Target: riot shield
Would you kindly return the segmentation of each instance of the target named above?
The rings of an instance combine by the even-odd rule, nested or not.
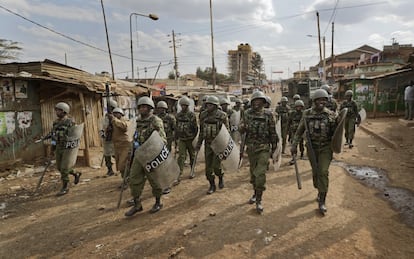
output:
[[[197,161],[201,162],[205,162],[205,156],[204,145],[204,141],[203,141],[201,146],[197,157]],[[192,142],[193,147],[196,147],[198,141],[199,133],[199,131],[197,135]]]
[[[223,124],[219,133],[211,143],[211,148],[221,161],[225,169],[237,171],[238,167],[239,157],[240,153],[239,148],[233,140],[230,135],[226,127]]]
[[[239,131],[239,126],[241,118],[241,112],[240,110],[238,111],[234,111],[231,116],[230,115],[229,121],[231,136],[236,143],[236,144],[240,145],[241,139],[241,135]]]
[[[178,178],[180,170],[176,160],[175,160],[165,144],[157,131],[153,131],[151,135],[144,143],[139,146],[135,152],[134,159],[137,159],[147,172],[151,173],[154,179],[159,185],[163,189],[170,187],[174,180]]]
[[[331,147],[333,152],[336,153],[340,153],[342,150],[344,135],[344,125],[345,119],[347,112],[347,108],[345,108],[341,110],[338,115],[338,124],[336,128],[333,136],[331,142]]]
[[[276,171],[280,168],[282,159],[282,150],[281,131],[281,121],[279,118],[276,123],[276,132],[279,138],[279,140],[275,151],[272,155],[273,161],[274,171]]]
[[[64,169],[69,169],[74,167],[76,163],[78,151],[80,143],[80,140],[82,136],[83,132],[84,124],[82,123],[83,124],[75,125],[73,126],[68,129],[68,137],[66,142],[64,146],[63,154],[63,158],[61,162],[61,168]]]

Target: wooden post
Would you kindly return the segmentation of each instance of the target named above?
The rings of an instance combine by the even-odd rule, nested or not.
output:
[[[83,133],[85,146],[84,153],[84,157],[86,165],[86,166],[90,167],[91,165],[90,157],[89,152],[89,130],[88,123],[86,115],[86,107],[83,93],[79,91],[79,95],[82,108],[82,117],[84,125],[84,135]]]

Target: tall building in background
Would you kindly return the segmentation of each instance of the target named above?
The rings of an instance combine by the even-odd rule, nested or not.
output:
[[[229,74],[233,79],[235,83],[239,83],[241,85],[247,83],[253,77],[252,60],[257,53],[253,52],[251,47],[248,43],[242,44],[244,43],[238,45],[237,50],[228,50],[228,56]]]

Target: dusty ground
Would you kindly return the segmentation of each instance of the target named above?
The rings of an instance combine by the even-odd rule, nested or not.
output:
[[[264,214],[257,215],[253,206],[246,203],[252,192],[248,179],[248,168],[244,167],[238,172],[227,172],[225,178],[225,188],[211,195],[205,195],[208,185],[203,175],[204,163],[197,164],[197,178],[190,180],[186,179],[169,194],[162,198],[164,208],[156,214],[147,213],[154,203],[148,182],[143,197],[144,211],[131,218],[126,218],[122,215],[128,209],[124,202],[118,211],[116,207],[119,192],[120,176],[104,178],[105,170],[82,167],[77,168],[83,173],[80,185],[71,186],[69,194],[62,197],[54,197],[60,186],[56,170],[48,171],[39,194],[33,194],[40,174],[4,178],[0,183],[0,258],[166,258],[174,256],[178,258],[285,258],[299,257],[312,258],[414,258],[414,228],[404,221],[399,211],[393,209],[383,191],[367,187],[364,183],[351,177],[341,166],[331,165],[330,188],[327,200],[328,213],[324,218],[317,213],[316,192],[312,186],[310,169],[308,160],[298,161],[304,189],[297,190],[293,167],[287,165],[290,157],[284,157],[282,168],[276,172],[270,171],[267,175],[267,189],[264,195]],[[362,130],[358,130],[355,148],[336,155],[335,159],[349,164],[374,166],[386,170],[390,179],[390,185],[405,188],[414,191],[414,148],[413,129],[400,126],[395,119],[366,120],[365,126],[395,142],[398,148],[394,150]],[[93,164],[99,164],[101,153],[96,151]],[[126,190],[124,201],[130,196]]]

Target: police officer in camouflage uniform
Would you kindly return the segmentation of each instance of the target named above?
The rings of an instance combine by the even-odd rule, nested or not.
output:
[[[197,135],[198,131],[197,119],[195,113],[189,110],[190,101],[188,97],[184,97],[180,99],[179,103],[182,109],[176,116],[176,137],[178,140],[179,152],[178,161],[177,161],[180,168],[180,174],[178,178],[174,183],[175,186],[180,183],[182,172],[183,174],[184,166],[188,151],[190,158],[190,162],[191,166],[194,162],[195,156],[195,151],[192,143],[194,139]],[[190,175],[190,180],[192,177]]]
[[[113,169],[112,166],[113,164],[111,158],[115,155],[114,150],[114,146],[113,142],[111,138],[112,134],[112,125],[109,120],[108,115],[112,113],[112,110],[118,107],[117,101],[110,99],[108,104],[107,105],[108,112],[107,113],[101,122],[99,134],[103,140],[103,154],[105,162],[105,164],[107,168],[107,176],[111,176],[114,175]]]
[[[230,106],[231,103],[230,102],[227,98],[221,98],[220,101],[221,110],[227,114],[228,119],[230,119],[231,115],[235,112],[234,111]]]
[[[256,203],[256,209],[258,213],[263,213],[263,207],[261,203],[263,191],[265,190],[266,174],[269,164],[269,159],[276,149],[279,139],[276,130],[276,125],[274,117],[270,111],[264,109],[266,101],[266,97],[263,92],[257,91],[251,96],[251,108],[246,111],[242,122],[240,126],[241,133],[245,135],[245,140],[250,166],[250,182],[253,186],[254,192],[253,196],[249,199],[249,204],[253,204]]]
[[[294,137],[299,124],[302,117],[304,106],[305,106],[303,101],[298,99],[295,103],[295,109],[290,112],[289,115],[288,123],[289,133],[289,140],[293,140]],[[299,140],[299,149],[301,153],[299,158],[303,159],[304,155],[304,145],[303,138],[302,138],[300,139]],[[294,163],[293,157],[292,160],[289,162],[292,166]]]
[[[157,116],[162,119],[165,133],[166,133],[167,139],[167,147],[170,152],[172,149],[172,142],[174,141],[175,135],[176,120],[174,116],[168,113],[168,106],[166,102],[164,101],[160,101],[157,103],[157,107],[156,114]]]
[[[64,156],[65,146],[68,140],[68,132],[71,127],[75,125],[75,124],[72,118],[68,117],[69,111],[70,113],[70,108],[68,104],[64,102],[60,102],[55,105],[55,111],[57,118],[53,123],[52,129],[50,133],[42,139],[45,140],[51,138],[52,140],[52,147],[55,152],[56,162],[56,166],[59,171],[61,175],[62,187],[60,191],[55,195],[60,196],[67,194],[69,190],[68,184],[69,182],[69,173],[75,177],[74,184],[78,184],[80,179],[81,173],[76,173],[73,168],[65,168],[61,165],[67,164],[66,161],[69,157]]]
[[[296,101],[299,100],[301,99],[299,98],[301,98],[299,94],[295,94],[293,97],[293,101],[290,105],[291,110],[295,110],[296,105]]]
[[[358,112],[358,107],[356,103],[352,98],[353,94],[352,90],[347,90],[345,93],[346,100],[341,104],[340,109],[341,110],[345,108],[347,108],[347,112],[344,123],[345,135],[346,141],[345,145],[349,145],[349,148],[353,148],[353,144],[352,142],[354,137],[355,131],[355,125],[359,126],[361,119],[361,118]]]
[[[288,102],[288,98],[286,97],[282,97],[280,102],[282,103],[276,107],[275,112],[277,113],[276,116],[277,120],[281,119],[281,126],[282,150],[282,154],[285,154],[286,142],[287,137],[288,133],[288,120],[290,108],[287,104]]]
[[[124,214],[128,217],[143,210],[140,199],[147,178],[152,188],[152,193],[155,197],[156,201],[149,213],[157,213],[163,206],[161,203],[162,189],[154,179],[151,173],[146,170],[139,162],[137,159],[134,159],[130,170],[129,187],[133,198],[134,206]],[[166,144],[166,135],[164,131],[162,120],[152,113],[154,106],[153,100],[146,96],[144,96],[138,99],[138,108],[139,116],[137,120],[136,133],[137,139],[134,140],[141,146],[151,135],[156,130]]]
[[[312,168],[313,184],[316,189],[318,189],[318,195],[317,197],[319,209],[322,214],[325,214],[327,210],[325,205],[326,197],[328,191],[329,179],[329,168],[333,154],[331,147],[331,141],[336,128],[338,124],[337,114],[329,109],[325,106],[328,101],[329,95],[324,89],[317,89],[313,95],[313,106],[309,109],[305,110],[294,137],[291,149],[292,156],[297,154],[297,146],[306,129],[310,139],[306,138],[308,151],[307,152]]]
[[[221,162],[210,146],[212,142],[218,134],[223,124],[228,130],[229,128],[228,118],[226,113],[218,109],[219,105],[219,99],[215,96],[209,96],[206,101],[206,110],[200,114],[200,131],[196,147],[196,150],[199,150],[204,140],[205,152],[205,173],[206,177],[210,184],[207,194],[211,194],[216,191],[215,179],[215,175],[219,177],[219,181],[218,186],[220,189],[224,188],[223,172],[221,166]]]
[[[337,112],[337,103],[335,99],[333,98],[332,94],[332,90],[330,86],[326,84],[325,84],[321,86],[321,89],[325,90],[328,94],[329,98],[328,97],[328,102],[326,104],[326,108],[327,108],[334,112]]]

